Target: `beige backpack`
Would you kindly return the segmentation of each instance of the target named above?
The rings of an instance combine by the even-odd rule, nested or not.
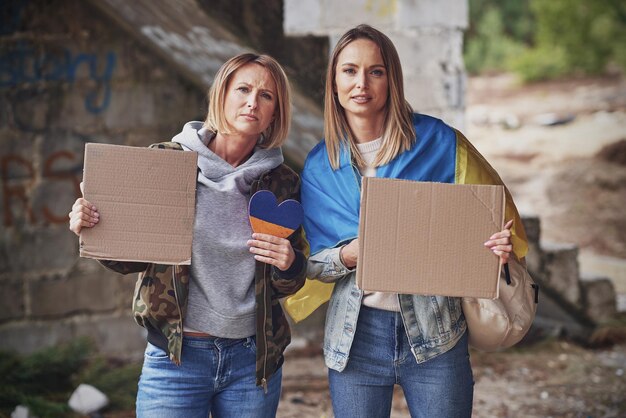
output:
[[[484,351],[494,351],[510,347],[519,342],[527,333],[534,319],[538,300],[538,286],[534,282],[527,270],[525,260],[519,261],[512,257],[504,267],[506,281],[500,283],[498,299],[462,298],[462,308],[466,319],[469,335],[469,343],[472,347]]]

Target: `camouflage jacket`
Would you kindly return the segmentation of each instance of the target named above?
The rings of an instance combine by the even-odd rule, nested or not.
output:
[[[101,260],[102,265],[121,274],[139,273],[133,299],[133,312],[136,322],[148,330],[148,341],[167,351],[171,360],[178,365],[181,361],[183,326],[189,289],[190,265],[169,265]],[[284,360],[283,353],[291,339],[290,329],[284,312],[279,302],[279,298],[293,294],[303,286],[306,273],[306,258],[301,271],[296,273],[294,277],[287,279],[280,277],[272,266],[261,262],[256,261],[255,276],[256,310],[256,339],[257,349],[256,372],[256,384],[265,388],[269,377],[280,368]],[[281,165],[263,174],[252,183],[250,195],[259,190],[271,190],[280,202],[287,199],[299,200],[300,182],[298,175],[286,165]],[[289,238],[295,251],[306,257],[310,251],[301,226]],[[159,148],[181,150],[181,145],[173,142],[166,142],[150,146]]]

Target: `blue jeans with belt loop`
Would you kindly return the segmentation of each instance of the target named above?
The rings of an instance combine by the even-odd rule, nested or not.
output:
[[[213,418],[270,418],[275,417],[281,390],[282,368],[269,378],[267,395],[262,388],[255,385],[256,356],[255,338],[232,339],[209,337],[184,336],[181,363],[180,367],[170,361],[165,351],[149,343],[146,348],[143,367],[139,383],[136,408],[137,418],[207,418],[210,412]]]
[[[361,306],[354,340],[350,352],[346,368],[341,372],[329,369],[329,380],[333,409],[336,418],[386,418],[390,416],[394,385],[398,384],[402,387],[412,418],[456,418],[471,417],[474,382],[469,358],[467,332],[452,349],[422,363],[418,364],[411,351],[400,313]]]

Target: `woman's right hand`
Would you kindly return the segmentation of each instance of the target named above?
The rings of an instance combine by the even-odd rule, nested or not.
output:
[[[358,238],[353,240],[349,243],[341,247],[339,255],[341,261],[346,268],[352,269],[357,266],[359,245],[358,244]]]
[[[69,229],[77,235],[79,235],[83,227],[87,227],[90,228],[97,224],[99,220],[99,213],[96,207],[88,201],[81,197],[76,200],[69,215]]]

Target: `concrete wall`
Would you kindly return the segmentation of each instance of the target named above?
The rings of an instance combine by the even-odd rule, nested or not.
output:
[[[468,25],[468,0],[357,0],[345,1],[323,0],[285,0],[284,25],[285,33],[293,35],[328,35],[331,49],[346,30],[361,23],[368,23],[388,35],[398,50],[403,67],[406,96],[416,111],[439,117],[457,128],[463,128],[465,105],[465,73],[462,54],[463,31]]]
[[[283,30],[284,0],[197,0],[206,12],[253,49],[269,54],[278,60],[285,69],[293,86],[298,86],[310,98],[316,103],[321,104],[323,99],[324,78],[328,55],[328,39],[326,35],[320,37],[309,34],[298,36],[285,34]]]
[[[84,145],[87,141],[142,146],[171,138],[186,121],[203,116],[206,112],[205,93],[178,76],[101,14],[80,0],[28,1],[3,1],[0,50],[0,169],[2,188],[0,199],[0,307],[0,349],[15,349],[27,352],[81,335],[92,335],[105,352],[121,355],[139,352],[145,344],[142,329],[135,325],[129,312],[136,275],[125,277],[106,271],[94,261],[77,258],[78,240],[67,228],[67,214],[79,193]]]

